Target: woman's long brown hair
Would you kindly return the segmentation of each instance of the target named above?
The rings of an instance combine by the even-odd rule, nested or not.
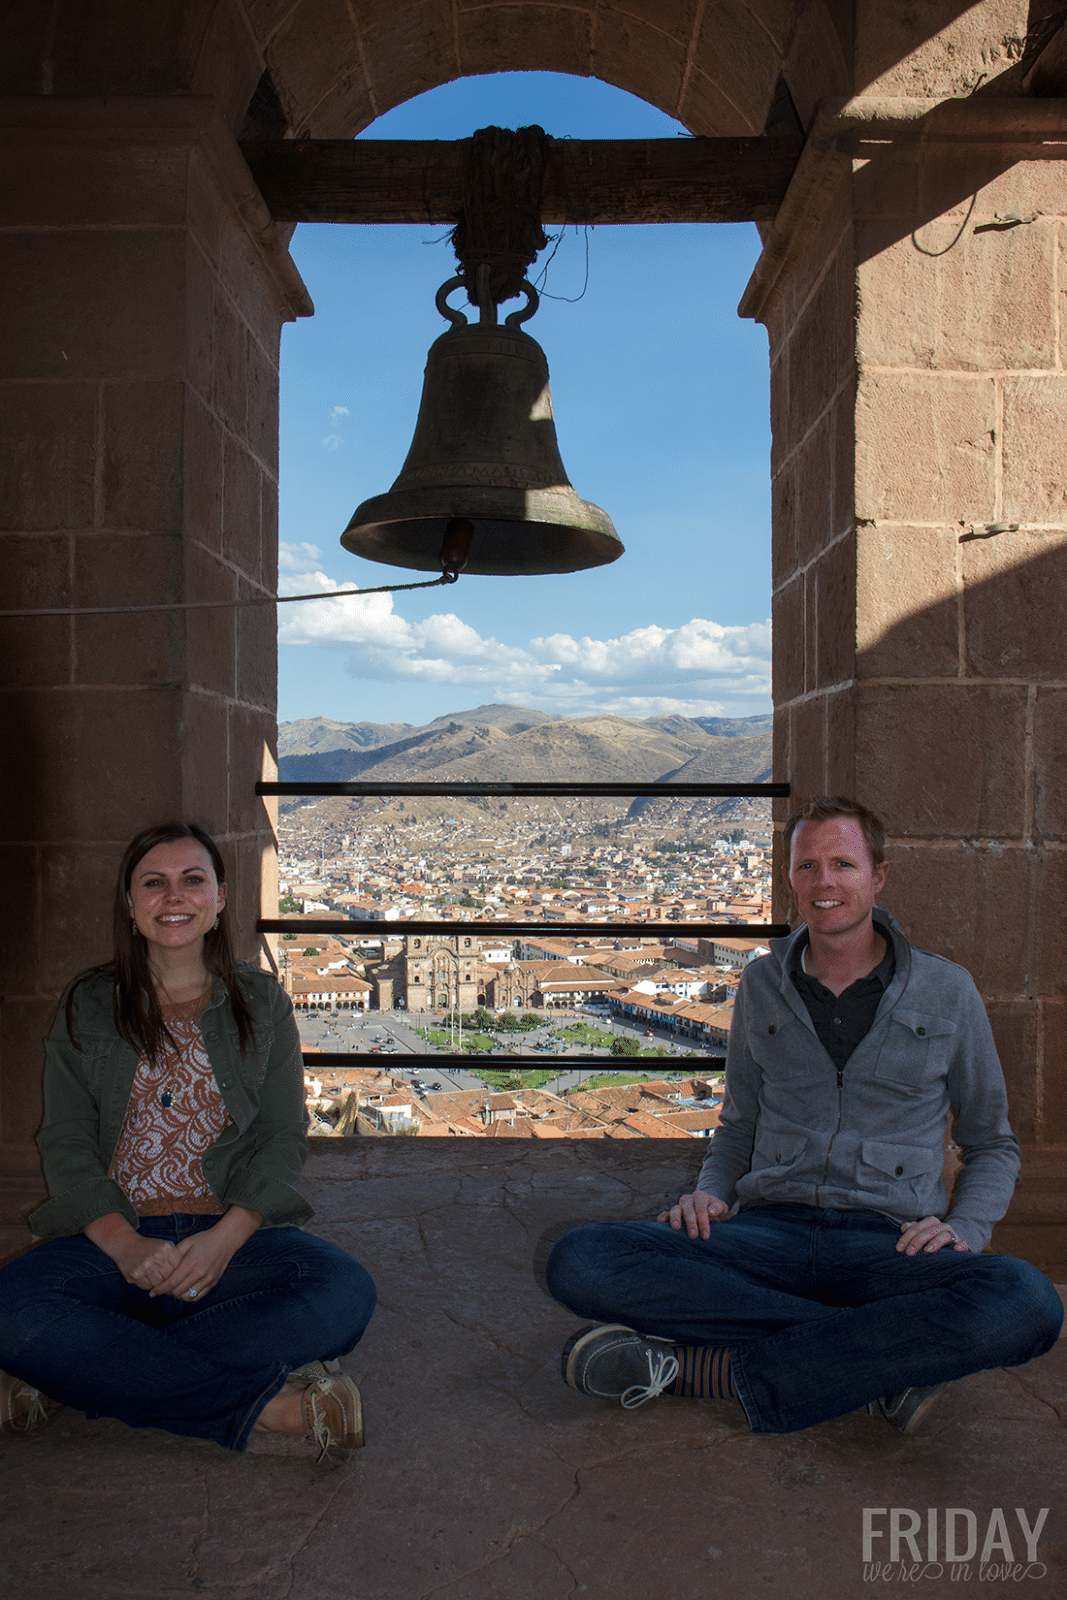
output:
[[[102,978],[112,983],[114,1025],[121,1038],[155,1063],[164,1047],[175,1043],[165,1024],[149,966],[146,940],[136,929],[131,918],[128,899],[133,871],[144,856],[157,845],[183,839],[193,839],[207,851],[219,885],[227,881],[224,861],[213,839],[199,825],[180,822],[165,822],[141,831],[126,848],[117,878],[113,917],[113,954],[111,960],[78,973],[68,992],[65,1010],[67,1032],[76,1048],[81,1048],[73,1031],[73,1004],[77,988],[85,981]],[[218,913],[218,925],[205,934],[203,956],[206,969],[227,984],[229,1006],[238,1030],[239,1045],[242,1055],[254,1040],[252,1016],[239,984],[227,907]]]

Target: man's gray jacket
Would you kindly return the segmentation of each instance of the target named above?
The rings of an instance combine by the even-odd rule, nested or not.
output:
[[[964,1165],[956,1180],[951,1225],[972,1250],[981,1250],[1010,1201],[1019,1167],[1019,1145],[1008,1123],[1004,1079],[983,1004],[969,973],[951,961],[911,946],[887,912],[874,910],[876,928],[893,941],[897,969],[879,1004],[873,1025],[839,1072],[821,1044],[789,970],[794,949],[807,930],[771,942],[771,954],[749,964],[739,985],[728,1045],[726,1088],[720,1123],[696,1186],[730,1204],[788,1203],[879,1212],[901,1223],[947,1212],[942,1175],[947,1112],[955,1112],[954,1138]]]

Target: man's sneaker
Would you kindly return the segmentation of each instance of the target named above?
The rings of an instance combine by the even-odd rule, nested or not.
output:
[[[878,1406],[885,1419],[903,1434],[910,1434],[916,1431],[948,1385],[944,1383],[923,1387],[912,1387],[889,1393],[879,1399]]]
[[[0,1433],[19,1433],[27,1435],[32,1433],[62,1407],[61,1403],[51,1399],[24,1381],[6,1373],[0,1372]]]
[[[312,1383],[305,1389],[302,1400],[305,1437],[319,1446],[319,1462],[334,1448],[349,1450],[363,1446],[365,1441],[360,1391],[349,1376],[329,1376]]]
[[[670,1342],[643,1336],[623,1325],[597,1324],[580,1329],[565,1345],[561,1360],[562,1374],[566,1383],[579,1392],[596,1397],[619,1399],[625,1408],[634,1408],[660,1395],[675,1379],[679,1364]]]

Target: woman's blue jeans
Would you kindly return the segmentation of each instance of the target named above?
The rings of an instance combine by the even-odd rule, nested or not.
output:
[[[0,1270],[0,1368],[34,1385],[46,1395],[94,1416],[112,1416],[136,1427],[156,1427],[244,1451],[254,1422],[293,1368],[315,1359],[328,1360],[349,1352],[359,1340],[374,1310],[376,1295],[370,1275],[344,1251],[297,1228],[261,1228],[236,1252],[216,1287],[195,1302],[159,1297],[127,1284],[111,1259],[82,1234],[46,1242]],[[179,1215],[140,1219],[139,1233],[175,1243],[215,1224],[216,1216]]]
[[[781,1205],[743,1209],[702,1241],[656,1221],[582,1226],[557,1241],[547,1265],[547,1285],[558,1300],[582,1317],[619,1323],[677,1344],[729,1346],[736,1387],[753,1432],[789,1432],[817,1424],[896,1390],[956,1379],[981,1369],[1022,1364],[1050,1350],[1062,1325],[1063,1308],[1053,1285],[1034,1266],[1010,1257],[944,1250],[911,1256],[896,1252],[899,1226],[879,1214]]]

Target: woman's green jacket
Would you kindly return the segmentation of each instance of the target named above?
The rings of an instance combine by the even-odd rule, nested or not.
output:
[[[253,1018],[254,1041],[242,1055],[224,981],[217,977],[199,1025],[215,1079],[230,1121],[202,1159],[203,1175],[223,1211],[236,1204],[261,1213],[265,1226],[300,1226],[314,1214],[296,1190],[307,1151],[302,1056],[291,1002],[271,975],[240,963],[237,977]],[[45,1238],[75,1234],[106,1213],[120,1212],[136,1227],[137,1215],[119,1185],[107,1176],[123,1124],[138,1063],[138,1051],[120,1037],[113,1022],[111,980],[96,976],[77,982],[73,998],[73,1041],[65,1025],[65,995],[46,1045],[44,1120],[38,1138],[50,1198],[29,1217],[35,1235]]]

